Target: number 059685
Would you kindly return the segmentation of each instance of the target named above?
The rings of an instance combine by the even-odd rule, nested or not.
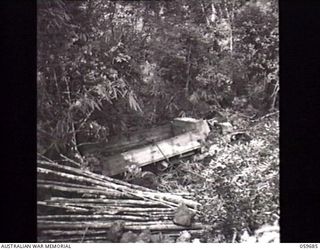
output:
[[[311,249],[311,248],[314,249],[318,248],[318,244],[300,244],[300,248]]]

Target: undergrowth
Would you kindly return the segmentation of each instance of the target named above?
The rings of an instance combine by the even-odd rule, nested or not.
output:
[[[279,216],[279,130],[278,114],[268,117],[262,118],[253,122],[248,118],[238,116],[232,117],[230,121],[235,129],[241,127],[243,131],[251,136],[252,140],[246,142],[242,141],[230,142],[230,134],[214,134],[210,136],[206,152],[195,156],[187,160],[182,160],[163,173],[159,177],[159,189],[177,193],[189,193],[202,205],[197,219],[204,223],[212,225],[212,230],[204,235],[202,240],[206,242],[239,242],[244,241],[244,235],[252,236],[260,228],[266,225],[274,225],[278,222]]]

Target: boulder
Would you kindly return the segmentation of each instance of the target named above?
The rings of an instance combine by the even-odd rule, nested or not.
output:
[[[173,222],[178,225],[185,226],[191,226],[193,218],[194,218],[195,213],[190,210],[185,204],[181,204],[177,209],[174,216]]]

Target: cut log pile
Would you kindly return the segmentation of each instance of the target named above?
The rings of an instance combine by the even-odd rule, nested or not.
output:
[[[38,160],[38,179],[37,183],[38,189],[38,242],[115,242],[114,238],[110,237],[110,230],[120,221],[124,232],[128,231],[139,232],[145,230],[149,230],[153,233],[160,233],[174,238],[178,237],[180,232],[187,229],[194,236],[201,235],[207,226],[194,222],[188,226],[178,225],[173,222],[177,208],[182,204],[189,209],[190,212],[196,213],[200,205],[196,202],[187,198],[188,194],[180,195],[160,192],[102,175],[96,174],[89,171],[58,163],[47,160]]]

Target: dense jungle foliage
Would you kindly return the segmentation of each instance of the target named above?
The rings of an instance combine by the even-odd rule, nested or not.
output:
[[[255,230],[266,224],[275,224],[279,217],[278,171],[279,166],[278,117],[279,90],[278,19],[278,0],[219,0],[143,1],[82,0],[78,1],[64,0],[38,0],[37,61],[38,122],[37,126],[38,154],[56,160],[62,154],[84,164],[89,160],[83,156],[81,149],[85,145],[108,141],[111,136],[124,134],[142,128],[164,125],[176,117],[210,118],[210,114],[217,111],[237,129],[250,134],[252,141],[232,143],[227,134],[216,134],[211,141],[205,158],[194,158],[181,161],[178,167],[171,167],[157,176],[157,189],[173,192],[190,191],[203,206],[201,221],[208,223],[219,223],[219,229],[204,236],[201,242],[243,242],[255,235]]]
[[[278,15],[277,2],[273,0],[246,1],[242,0],[162,1],[66,1],[58,0],[52,1],[38,0],[38,85],[38,153],[53,156],[61,152],[70,155],[79,155],[75,146],[85,143],[109,140],[108,136],[125,133],[129,130],[161,124],[179,116],[189,116],[201,118],[212,110],[219,110],[227,108],[251,115],[262,114],[277,108],[279,87],[278,80]]]

